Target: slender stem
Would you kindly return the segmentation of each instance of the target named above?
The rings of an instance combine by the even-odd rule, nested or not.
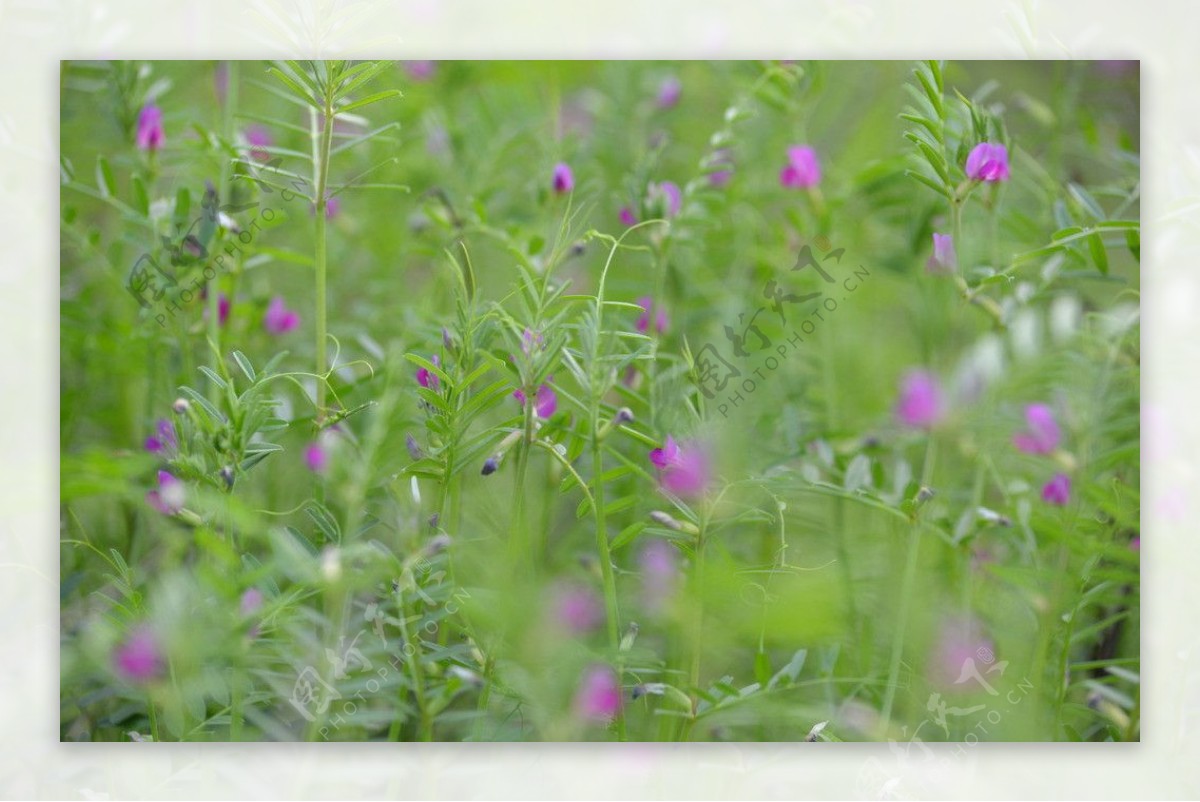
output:
[[[606,614],[607,631],[610,648],[619,661],[619,612],[615,581],[609,545],[605,512],[604,486],[600,478],[603,472],[603,461],[599,436],[598,399],[593,404],[592,450],[593,464],[593,502],[596,524],[596,541],[601,570]],[[619,712],[615,721],[620,741],[626,740],[624,714]],[[618,665],[618,677],[622,674]]]
[[[682,729],[680,739],[685,741],[689,739],[694,725],[699,702],[699,692],[704,634],[704,585],[707,515],[702,515],[700,522],[700,527],[697,535],[694,570],[695,584],[695,597],[693,601],[693,613],[692,632],[689,645],[690,649],[689,685],[692,690],[692,703],[691,716],[685,723]]]
[[[319,148],[314,164],[316,191],[315,207],[316,229],[315,257],[316,273],[316,373],[318,377],[316,406],[318,426],[323,420],[326,412],[327,335],[326,285],[327,275],[327,190],[328,168],[334,118],[331,101],[327,96],[323,113],[323,126],[320,132]],[[317,136],[316,125],[317,116],[313,114],[313,136],[315,141]]]

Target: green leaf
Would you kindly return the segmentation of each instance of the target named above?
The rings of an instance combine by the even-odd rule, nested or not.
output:
[[[97,185],[103,198],[107,199],[116,195],[116,184],[111,167],[107,159],[101,154],[97,159],[96,173]]]
[[[1109,272],[1109,266],[1106,247],[1099,233],[1094,233],[1086,239],[1091,257],[1098,270],[1106,276]]]
[[[385,90],[368,96],[358,101],[354,102],[335,110],[335,114],[344,114],[352,110],[364,107],[382,100],[402,96],[401,91],[392,89],[394,90]]]
[[[234,360],[247,378],[252,383],[256,381],[256,375],[249,359],[240,351],[235,350],[232,355]]]
[[[325,536],[328,542],[341,543],[341,532],[336,520],[327,508],[317,500],[310,500],[308,505],[305,509],[306,512]]]
[[[1101,221],[1105,218],[1105,214],[1102,208],[1092,195],[1085,190],[1082,186],[1074,183],[1068,183],[1068,192],[1077,203],[1095,220]]]
[[[133,205],[135,209],[145,216],[149,216],[150,206],[149,198],[146,186],[144,181],[140,175],[134,174],[131,180],[131,188],[133,196]]]

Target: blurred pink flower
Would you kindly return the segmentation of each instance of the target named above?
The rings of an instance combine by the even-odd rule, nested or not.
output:
[[[1008,180],[1010,175],[1007,150],[1004,145],[982,142],[975,146],[970,153],[966,162],[965,171],[969,179],[987,182],[1000,182]]]
[[[158,641],[152,630],[145,626],[134,631],[116,649],[113,656],[114,664],[117,671],[123,678],[131,682],[144,683],[155,679],[162,673],[164,661]]]
[[[136,132],[136,144],[138,148],[144,150],[155,151],[162,147],[165,141],[165,133],[163,125],[163,117],[161,109],[151,102],[142,108],[137,121]]]
[[[272,299],[264,315],[263,324],[267,332],[278,335],[292,331],[299,326],[300,320],[297,312],[287,309],[283,297],[277,296]]]
[[[157,473],[157,488],[146,493],[146,500],[148,504],[163,515],[175,515],[181,510],[186,499],[186,490],[184,484],[170,473],[160,469]]]
[[[321,474],[325,473],[328,468],[329,462],[329,456],[327,450],[320,442],[314,441],[306,446],[304,453],[304,459],[306,467],[313,473]]]
[[[637,224],[638,220],[633,210],[630,207],[626,206],[620,209],[619,214],[619,219],[622,224],[627,227],[631,227]]]
[[[676,105],[680,99],[682,87],[681,83],[677,77],[673,76],[669,76],[660,84],[656,100],[658,107],[664,109],[670,108]]]
[[[1069,501],[1071,490],[1071,480],[1066,474],[1058,473],[1043,487],[1041,495],[1044,502],[1060,506],[1066,505]]]
[[[1052,453],[1058,447],[1061,435],[1052,410],[1047,404],[1029,404],[1025,409],[1027,429],[1014,435],[1013,442],[1018,449],[1025,453],[1043,455]]]
[[[564,629],[572,633],[581,634],[591,631],[603,621],[604,617],[603,609],[595,593],[587,587],[578,585],[562,585],[554,590],[553,611],[555,622]]]
[[[940,234],[935,232],[932,236],[933,240],[933,251],[926,265],[926,272],[933,274],[950,274],[955,272],[957,268],[957,260],[953,237],[948,234]]]
[[[574,187],[574,181],[573,174],[570,168],[566,163],[560,162],[554,166],[552,177],[552,187],[555,193],[562,194],[571,192]]]
[[[648,541],[639,554],[639,565],[642,575],[642,599],[649,611],[656,614],[661,612],[675,591],[677,583],[678,573],[675,548],[666,541],[658,538]]]
[[[674,217],[679,214],[682,204],[682,196],[680,188],[674,182],[668,181],[649,184],[647,198],[647,204],[651,209],[662,212],[665,217]]]
[[[973,617],[954,617],[943,622],[936,644],[930,669],[930,680],[947,691],[976,692],[984,689],[980,681],[986,681],[986,676],[995,663],[994,643],[984,634],[981,623]]]
[[[245,590],[240,599],[239,607],[241,615],[245,616],[249,616],[256,612],[261,608],[263,601],[263,595],[261,591],[254,587]]]
[[[895,411],[896,417],[903,425],[915,428],[931,428],[941,420],[944,414],[944,403],[941,390],[935,377],[926,370],[912,370],[903,377],[900,395]]]
[[[710,480],[710,473],[707,455],[698,444],[689,444],[687,448],[682,448],[669,435],[662,448],[652,450],[649,455],[650,461],[660,472],[660,481],[662,488],[673,494],[683,497],[696,497],[702,495],[706,489]]]
[[[246,141],[250,146],[250,155],[255,159],[262,162],[269,161],[270,153],[264,149],[273,145],[273,138],[267,128],[261,125],[251,125],[245,129],[244,134]]]
[[[636,326],[638,332],[645,334],[649,330],[652,317],[653,317],[655,331],[660,334],[665,333],[669,325],[669,321],[666,311],[660,306],[656,306],[650,296],[643,296],[637,300],[637,303],[644,311],[637,321]]]
[[[541,331],[534,331],[526,327],[522,335],[522,352],[527,356],[544,349],[544,336]]]
[[[547,384],[542,384],[538,389],[535,395],[535,412],[538,417],[545,419],[550,417],[555,413],[557,406],[557,396],[551,387]],[[513,395],[523,407],[527,399],[523,390],[519,389],[513,391]]]
[[[420,82],[426,81],[432,78],[436,71],[436,62],[431,60],[412,60],[404,62],[404,68],[407,74],[412,80]]]
[[[156,423],[154,435],[147,438],[145,442],[145,449],[151,453],[160,454],[167,452],[173,452],[177,447],[177,441],[173,422],[167,419],[158,419]]]
[[[814,187],[821,182],[821,172],[819,162],[815,150],[809,146],[794,146],[787,149],[788,162],[780,174],[780,182],[783,187],[791,189],[805,189]]]
[[[597,664],[590,667],[585,671],[575,697],[575,710],[578,716],[592,722],[606,724],[619,712],[621,700],[619,682],[614,672],[609,666]]]
[[[440,382],[438,375],[424,367],[420,367],[416,372],[416,380],[420,386],[435,390],[439,387]],[[440,367],[440,358],[436,355],[432,355],[429,360],[435,367]]]

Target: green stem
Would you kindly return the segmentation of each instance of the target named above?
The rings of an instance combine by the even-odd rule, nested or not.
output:
[[[598,400],[594,400],[592,410],[593,430],[592,445],[593,469],[593,502],[596,524],[596,542],[602,577],[606,616],[607,632],[611,651],[620,660],[619,612],[614,574],[609,546],[605,511],[604,486],[600,478],[603,472],[603,463],[599,432],[599,407]],[[626,740],[625,722],[623,713],[618,713],[615,723],[620,741]],[[618,678],[622,676],[621,666],[618,665]]]
[[[699,532],[696,537],[696,549],[694,570],[695,584],[695,596],[693,600],[693,625],[690,644],[689,686],[692,690],[692,702],[691,717],[685,722],[679,739],[683,741],[689,740],[696,718],[699,701],[699,692],[701,670],[704,618],[704,591],[705,551],[707,522],[707,514],[701,517]]]
[[[319,147],[314,164],[316,191],[315,210],[316,224],[315,261],[316,271],[316,373],[318,377],[317,388],[317,422],[319,427],[325,416],[326,408],[327,339],[327,241],[326,230],[328,165],[331,145],[334,117],[331,102],[327,97],[323,111],[323,127],[320,133]],[[316,113],[312,116],[314,141],[316,138]]]

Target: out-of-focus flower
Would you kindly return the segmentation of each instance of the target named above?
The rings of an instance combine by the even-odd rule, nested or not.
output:
[[[306,467],[314,473],[321,474],[325,473],[329,465],[329,456],[325,447],[318,441],[314,441],[306,446],[304,453],[304,459]]]
[[[134,631],[115,650],[113,656],[114,665],[119,675],[130,682],[143,683],[151,681],[162,675],[164,661],[158,641],[152,630],[145,626]]]
[[[1063,506],[1069,502],[1071,489],[1071,480],[1066,474],[1058,473],[1043,487],[1041,495],[1043,501],[1054,505]]]
[[[670,108],[676,105],[680,99],[682,87],[681,83],[677,77],[670,76],[663,80],[659,87],[656,101],[659,108],[665,109]]]
[[[173,423],[167,419],[158,419],[156,423],[154,435],[147,438],[145,442],[145,449],[151,453],[158,454],[174,451],[177,447],[177,440]]]
[[[814,187],[820,183],[821,177],[821,171],[818,158],[814,149],[809,146],[795,146],[787,148],[787,163],[780,173],[780,182],[783,187],[791,189],[805,189]]]
[[[224,326],[228,320],[231,309],[231,302],[228,296],[221,292],[218,296],[218,326]],[[203,300],[207,300],[208,294],[207,286],[201,290],[200,297]],[[208,308],[206,303],[203,313],[206,320],[208,316]]]
[[[973,148],[968,157],[965,166],[965,171],[969,179],[987,182],[1000,182],[1008,180],[1010,175],[1007,150],[1004,145],[985,142],[981,142]]]
[[[437,374],[424,367],[420,367],[416,372],[416,381],[423,387],[435,390],[439,387],[440,381]],[[436,355],[431,355],[430,362],[435,366],[440,367],[440,358]]]
[[[552,187],[555,193],[562,194],[571,192],[574,187],[574,181],[573,174],[570,167],[566,163],[560,162],[555,165],[553,169],[552,180]]]
[[[563,585],[556,588],[553,592],[552,608],[555,622],[564,629],[575,634],[583,634],[596,628],[604,618],[603,608],[594,592],[585,586],[575,585]]]
[[[157,488],[146,493],[146,502],[163,515],[175,515],[181,510],[186,499],[186,490],[183,482],[178,479],[166,470],[158,470],[157,475]]]
[[[651,462],[660,472],[660,482],[662,487],[669,492],[682,497],[694,497],[702,495],[707,488],[710,478],[710,473],[707,455],[699,444],[690,444],[686,447],[680,447],[672,437],[668,437],[662,448],[652,450],[649,455]]]
[[[244,134],[247,144],[251,147],[250,154],[257,161],[265,162],[269,160],[270,154],[266,149],[273,145],[273,138],[270,132],[264,125],[251,125],[245,129]]]
[[[1023,452],[1030,454],[1050,454],[1058,447],[1061,437],[1060,431],[1051,408],[1047,404],[1029,404],[1025,409],[1027,427],[1025,431],[1019,432],[1013,438],[1014,445]]]
[[[906,374],[902,380],[900,396],[895,411],[897,419],[905,426],[927,429],[936,425],[944,415],[944,403],[941,390],[934,375],[924,370],[914,370]]]
[[[627,227],[631,227],[637,224],[638,220],[634,212],[631,207],[625,206],[620,209],[619,214],[619,219],[622,224]]]
[[[950,274],[955,272],[957,268],[957,257],[952,235],[936,233],[932,234],[933,242],[933,251],[926,267],[927,273],[938,274]]]
[[[644,310],[642,314],[637,320],[636,327],[640,333],[646,333],[650,327],[652,317],[653,318],[655,331],[660,334],[665,333],[669,324],[668,314],[661,306],[656,306],[650,296],[643,296],[637,300],[637,304]]]
[[[175,400],[172,405],[172,408],[175,413],[181,415],[186,414],[190,408],[190,403],[184,398],[180,397]]]
[[[678,573],[675,548],[663,539],[652,539],[644,546],[639,555],[639,565],[642,575],[642,594],[643,602],[649,611],[656,614],[661,612],[674,593],[677,585]]]
[[[972,617],[955,617],[943,622],[936,643],[930,670],[931,680],[945,690],[965,692],[977,692],[982,689],[980,681],[996,663],[996,659],[993,642],[986,635],[979,621]]]
[[[163,117],[161,109],[153,103],[148,103],[140,111],[136,127],[136,146],[142,150],[156,151],[161,148],[165,141],[165,133],[163,123]]]
[[[536,331],[526,328],[522,335],[522,351],[527,357],[538,351],[541,351],[544,347],[544,336],[541,331]]]
[[[575,710],[577,715],[590,722],[606,724],[619,712],[621,700],[618,680],[613,670],[605,665],[594,665],[585,670],[575,697]]]
[[[276,296],[271,301],[264,315],[263,324],[267,332],[277,335],[284,334],[298,327],[300,321],[298,313],[287,308],[282,297]]]
[[[240,598],[239,607],[241,615],[247,617],[252,615],[260,609],[262,605],[264,597],[261,591],[255,587],[251,587],[245,591]]]
[[[412,80],[421,82],[426,81],[432,78],[436,71],[436,62],[431,60],[412,60],[404,62],[404,68],[407,74]]]
[[[227,96],[229,80],[229,70],[227,61],[219,61],[215,64],[213,76],[215,94],[220,105],[224,105]]]
[[[647,199],[647,207],[657,213],[661,213],[664,217],[671,218],[678,215],[682,206],[682,194],[680,188],[672,181],[663,181],[656,183],[651,183],[648,188]]]
[[[551,417],[555,413],[557,406],[557,396],[551,387],[547,384],[542,384],[535,393],[534,408],[537,416],[544,419]],[[523,407],[527,400],[526,394],[520,389],[513,391],[513,396]]]

